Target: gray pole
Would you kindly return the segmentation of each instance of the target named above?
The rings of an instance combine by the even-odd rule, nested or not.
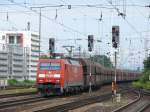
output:
[[[41,46],[41,8],[38,9],[40,9],[39,18],[39,57],[40,59]]]
[[[116,67],[117,69],[117,52],[115,50],[115,76],[114,80],[115,84],[114,93],[115,96],[116,94],[116,85],[117,79],[116,78],[117,72]]]
[[[106,55],[103,55],[103,65],[105,68],[105,63],[104,56]]]
[[[92,63],[91,58],[91,53],[90,56],[90,71],[89,84],[89,94],[91,95],[92,90],[91,85],[92,85],[91,76],[91,61]]]

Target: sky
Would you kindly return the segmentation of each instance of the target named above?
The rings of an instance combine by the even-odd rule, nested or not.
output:
[[[111,37],[111,30],[113,25],[119,25],[120,29],[120,43],[118,55],[118,68],[133,69],[137,69],[139,66],[142,70],[143,65],[142,63],[146,55],[145,48],[149,49],[150,45],[149,43],[150,39],[149,34],[150,36],[150,8],[144,6],[150,5],[150,0],[39,0],[0,0],[0,30],[23,30],[27,29],[27,22],[29,21],[31,24],[31,30],[38,32],[39,28],[39,9],[35,7],[45,6],[41,10],[42,14],[41,31],[41,48],[42,52],[48,52],[48,38],[55,38],[56,42],[56,52],[61,52],[66,53],[66,50],[61,46],[66,45],[71,45],[75,46],[74,50],[77,50],[78,47],[81,46],[81,51],[85,51],[88,52],[87,41],[87,36],[93,34],[95,39],[94,44],[94,49],[92,54],[109,54],[112,60],[114,59],[114,49],[112,48]],[[126,14],[125,18],[118,16],[118,11]],[[71,5],[71,9],[68,9],[68,5]],[[97,42],[97,40],[101,40],[103,42]],[[101,21],[98,19],[102,19]]]

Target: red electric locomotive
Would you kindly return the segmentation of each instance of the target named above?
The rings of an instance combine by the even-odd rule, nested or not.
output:
[[[38,90],[42,95],[46,96],[56,94],[61,94],[63,93],[77,91],[83,89],[83,73],[82,66],[79,61],[70,59],[43,59],[39,61],[37,73],[37,84]]]

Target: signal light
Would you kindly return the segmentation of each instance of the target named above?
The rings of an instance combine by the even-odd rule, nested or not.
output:
[[[115,41],[113,44],[114,49],[115,48],[119,47],[118,46],[118,45]]]
[[[92,35],[88,35],[88,51],[90,51],[90,53],[93,49],[94,43],[93,44],[94,40],[94,36]]]
[[[119,32],[119,26],[112,26],[112,46],[115,48],[117,48],[119,43],[119,35],[120,37]]]
[[[49,38],[49,48],[50,54],[53,54],[55,49],[55,39],[53,38]]]
[[[68,9],[71,9],[71,5],[68,5]]]

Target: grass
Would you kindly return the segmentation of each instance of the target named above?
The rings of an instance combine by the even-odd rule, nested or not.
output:
[[[12,79],[8,80],[8,85],[11,87],[24,87],[22,88],[10,89],[6,90],[4,89],[0,89],[0,95],[7,94],[11,94],[22,93],[35,92],[38,90],[35,88],[31,88],[35,85],[35,81],[28,80],[20,81],[19,81],[15,79]]]
[[[140,89],[143,89],[150,90],[150,79],[149,81],[150,70],[146,70],[148,71],[144,71],[142,76],[140,77],[138,81],[132,83],[133,87]]]
[[[15,79],[11,79],[9,80],[8,81],[8,85],[11,86],[16,86],[29,87],[33,86],[35,83],[35,81],[28,80],[20,81],[19,81]]]
[[[150,81],[145,81],[144,83],[139,81],[134,82],[132,83],[133,87],[140,89],[143,89],[150,90]]]
[[[22,93],[35,92],[38,90],[35,88],[27,88],[25,89],[19,89],[5,90],[0,90],[0,95],[11,94]]]

